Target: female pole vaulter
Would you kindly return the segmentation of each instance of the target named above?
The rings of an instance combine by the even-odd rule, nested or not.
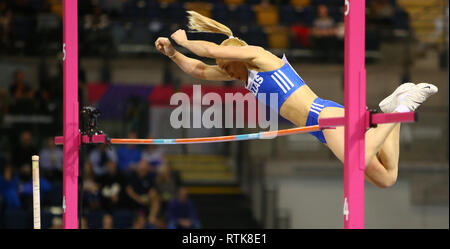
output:
[[[177,44],[189,50],[198,56],[215,59],[218,65],[208,65],[198,60],[187,57],[173,48],[169,39],[164,37],[158,38],[155,43],[156,48],[179,66],[186,73],[199,79],[215,81],[224,81],[239,80],[243,82],[246,88],[256,96],[260,93],[278,93],[278,113],[283,117],[299,127],[317,125],[320,118],[344,117],[344,107],[338,103],[318,97],[291,66],[285,56],[281,59],[270,52],[261,47],[249,45],[244,41],[233,36],[232,31],[225,25],[192,11],[188,11],[189,28],[196,31],[226,34],[228,38],[219,45],[211,42],[199,40],[188,40],[184,30],[178,30],[170,36]],[[365,168],[365,178],[377,187],[384,188],[390,187],[396,182],[398,174],[400,122],[390,124],[382,124],[368,130],[366,134]],[[384,113],[415,111],[427,98],[438,92],[438,88],[432,84],[424,83],[417,84],[411,83],[405,83],[400,86],[389,96],[380,102],[379,106]],[[339,160],[343,162],[344,158],[344,126],[311,133],[334,153]]]

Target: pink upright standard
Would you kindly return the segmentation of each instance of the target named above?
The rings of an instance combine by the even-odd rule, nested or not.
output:
[[[365,153],[366,109],[366,82],[365,59],[365,0],[345,0],[345,9],[345,146],[344,169],[344,228],[351,229],[360,229],[364,228],[364,181]]]
[[[78,0],[63,0],[63,7],[63,76],[63,135],[64,139],[63,152],[64,153],[63,162],[63,229],[78,229],[77,218],[78,196],[77,192],[78,188],[79,147],[80,146],[78,98],[78,23],[77,4]]]

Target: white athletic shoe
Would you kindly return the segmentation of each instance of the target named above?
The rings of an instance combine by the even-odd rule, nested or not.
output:
[[[396,109],[399,104],[399,96],[403,95],[404,94],[417,86],[413,83],[405,83],[401,85],[393,92],[393,93],[381,101],[379,104],[380,109],[385,113],[392,113]]]
[[[424,102],[431,96],[437,93],[439,89],[435,86],[431,84],[427,83],[422,83],[418,84],[404,95],[399,97],[400,106],[401,105],[407,106],[410,111],[414,111]]]

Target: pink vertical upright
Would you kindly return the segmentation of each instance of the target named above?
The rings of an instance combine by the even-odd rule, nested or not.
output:
[[[366,113],[366,83],[365,60],[365,0],[346,0],[345,19],[345,142],[344,175],[344,228],[349,229],[359,229],[364,228],[364,179],[365,157],[365,137],[366,125],[365,121]]]
[[[63,151],[64,155],[63,162],[63,229],[78,229],[77,219],[78,197],[77,191],[78,185],[79,149],[80,144],[78,111],[78,23],[77,4],[78,0],[64,0],[63,3],[63,134],[64,140]]]

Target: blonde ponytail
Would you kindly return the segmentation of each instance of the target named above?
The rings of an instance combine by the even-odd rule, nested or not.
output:
[[[240,39],[233,36],[233,33],[230,28],[210,18],[204,16],[194,11],[187,11],[188,15],[188,29],[202,32],[219,33],[224,34],[228,36],[228,39],[226,39],[220,44],[226,46],[246,46],[247,44],[246,42]]]
[[[210,18],[204,16],[194,11],[187,11],[188,15],[189,13],[188,20],[188,27],[189,29],[202,32],[219,33],[227,35],[228,37],[232,37],[233,35],[232,31],[226,26]]]

